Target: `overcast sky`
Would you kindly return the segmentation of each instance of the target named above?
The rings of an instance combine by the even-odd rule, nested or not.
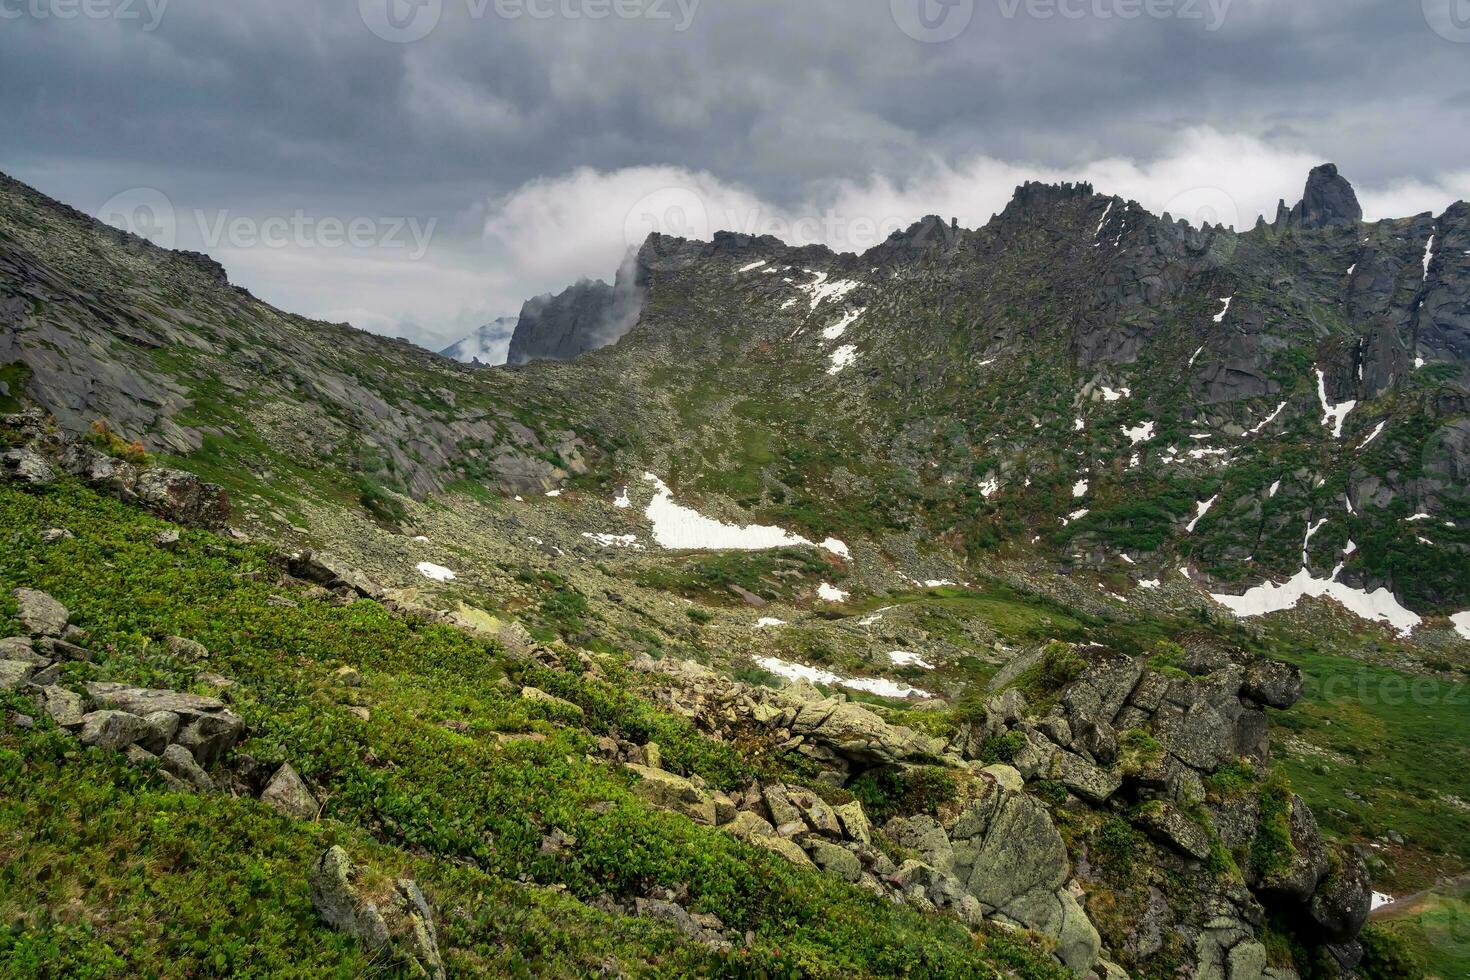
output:
[[[441,347],[529,297],[584,276],[610,278],[624,250],[653,228],[701,236],[723,226],[858,249],[929,211],[981,225],[1025,178],[1081,179],[1174,215],[1248,226],[1280,198],[1296,201],[1310,165],[1332,159],[1355,184],[1370,218],[1441,209],[1470,192],[1470,0],[0,0],[0,168],[87,212],[134,223],[163,243],[211,251],[240,283],[283,308]]]

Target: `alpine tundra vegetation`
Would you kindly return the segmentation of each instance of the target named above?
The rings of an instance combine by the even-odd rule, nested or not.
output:
[[[587,283],[527,305],[508,344],[516,367],[489,368],[270,308],[201,254],[172,252],[98,223],[9,178],[0,183],[0,471],[0,973],[17,976],[628,975],[1371,978],[1464,974],[1464,874],[1470,867],[1470,207],[1365,224],[1350,184],[1330,165],[1312,170],[1301,202],[1246,232],[1190,225],[1081,184],[1028,184],[982,229],[928,217],[860,255],[725,232],[704,243],[650,234],[611,287]]]

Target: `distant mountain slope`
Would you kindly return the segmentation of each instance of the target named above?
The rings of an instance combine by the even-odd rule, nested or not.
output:
[[[1182,567],[1217,595],[1240,594],[1271,579],[1291,586],[1248,592],[1242,611],[1273,609],[1302,593],[1331,594],[1403,629],[1425,613],[1460,613],[1470,599],[1470,206],[1364,226],[1348,183],[1329,166],[1312,172],[1301,204],[1246,233],[1192,227],[1082,186],[1025,184],[1002,213],[978,231],[927,218],[859,257],[722,232],[707,244],[652,235],[612,287],[589,282],[526,306],[512,342],[511,360],[582,355],[574,361],[471,374],[401,343],[280,313],[227,284],[217,265],[120,235],[9,181],[0,200],[0,290],[14,326],[0,343],[0,362],[26,394],[75,428],[105,416],[117,430],[226,479],[247,471],[268,486],[286,472],[306,486],[321,481],[391,518],[383,488],[422,497],[463,481],[508,492],[546,488],[595,464],[598,482],[655,470],[676,489],[815,540],[911,535],[971,561],[992,553],[1041,552],[1063,567],[1147,582]],[[620,343],[587,354],[596,329],[637,316]]]
[[[581,469],[584,446],[527,378],[470,371],[404,342],[282,313],[229,283],[222,267],[203,256],[168,251],[91,219],[7,178],[0,183],[0,359],[10,400],[33,399],[71,429],[84,430],[101,418],[122,438],[142,440],[150,450],[188,459],[192,467],[230,486],[270,487],[269,496],[359,497],[377,507],[387,506],[384,489],[422,496],[466,477],[508,489],[542,489]]]
[[[441,351],[441,355],[463,363],[490,366],[505,364],[508,354],[508,348],[519,318],[514,316],[498,318],[480,327],[473,333]]]

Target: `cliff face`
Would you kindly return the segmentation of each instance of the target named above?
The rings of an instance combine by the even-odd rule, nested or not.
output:
[[[613,286],[599,280],[581,280],[559,294],[544,294],[525,302],[509,346],[508,363],[516,366],[536,360],[571,360],[583,353],[610,345],[625,335],[637,320],[643,301],[630,258],[620,270]]]

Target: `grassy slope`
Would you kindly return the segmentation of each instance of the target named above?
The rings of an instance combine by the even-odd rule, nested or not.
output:
[[[924,918],[638,802],[619,773],[586,758],[594,734],[616,727],[631,738],[658,738],[671,766],[729,786],[747,771],[742,760],[608,682],[518,666],[484,642],[443,627],[411,625],[367,601],[344,607],[273,585],[266,552],[189,531],[177,553],[150,544],[162,523],[75,487],[34,495],[0,487],[0,632],[14,631],[11,587],[39,586],[66,602],[99,655],[96,666],[68,665],[66,682],[102,678],[189,689],[199,668],[173,661],[159,641],[171,633],[197,638],[214,652],[205,668],[235,678],[234,707],[250,724],[242,750],[270,763],[289,761],[328,792],[320,822],[289,822],[248,797],[174,795],[153,776],[100,751],[85,750],[41,720],[33,732],[0,726],[0,975],[359,975],[371,969],[352,945],[318,924],[306,887],[306,869],[327,843],[338,842],[379,871],[415,875],[440,911],[441,943],[451,972],[554,975],[591,974],[610,958],[634,973],[986,976],[1005,966],[1027,976],[1057,976],[1049,961],[1004,935],[977,939],[952,920]],[[645,922],[604,915],[573,899],[688,884],[690,906],[755,934],[754,944],[720,957]],[[553,690],[583,706],[585,723],[521,702],[505,676]],[[539,854],[540,839],[556,826],[578,842],[560,859]],[[365,688],[334,687],[329,674],[345,662],[364,672]],[[48,527],[67,527],[77,538],[45,546],[38,535]],[[6,710],[38,714],[25,696],[0,694]],[[355,719],[346,702],[370,704],[371,721]],[[443,727],[450,719],[470,724],[463,734]]]

